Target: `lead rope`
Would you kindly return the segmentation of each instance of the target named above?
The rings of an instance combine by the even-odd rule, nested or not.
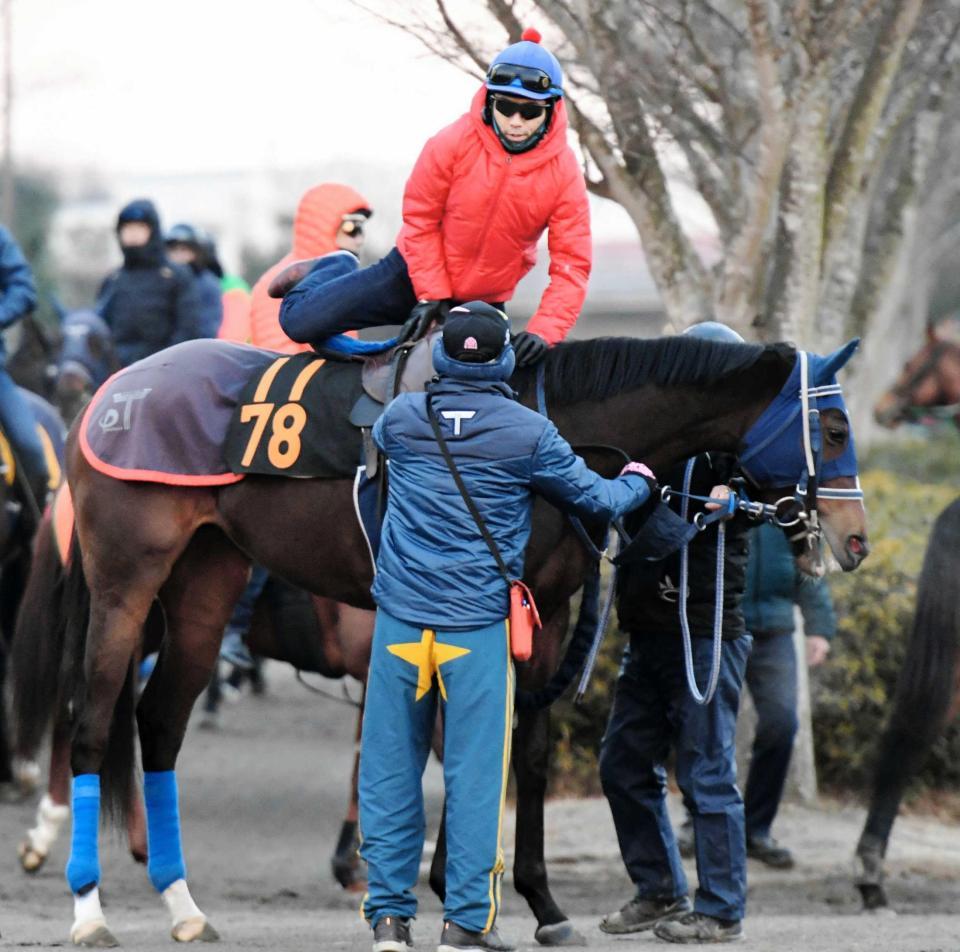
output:
[[[613,571],[599,618],[597,627],[574,699],[575,704],[581,703],[587,690],[607,630],[616,592],[618,576],[618,566],[613,561]],[[611,561],[619,554],[621,542],[619,534],[613,544],[613,554]]]
[[[718,683],[721,663],[724,584],[725,522],[718,523],[718,533],[716,567],[716,583],[714,616],[712,665],[705,693],[701,694],[697,682],[693,664],[692,642],[687,614],[688,574],[688,542],[681,547],[680,575],[678,599],[686,678],[690,695],[696,704],[706,706],[713,699]],[[681,505],[681,518],[687,520],[690,488],[696,457],[687,462],[684,477],[684,495]]]

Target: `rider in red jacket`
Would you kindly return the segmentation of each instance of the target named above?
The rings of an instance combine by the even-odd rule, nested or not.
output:
[[[525,332],[515,336],[514,345],[519,365],[536,361],[550,345],[564,339],[576,321],[584,300],[591,263],[591,241],[586,186],[580,166],[567,141],[567,117],[562,95],[562,72],[556,58],[539,44],[539,35],[529,29],[521,42],[509,46],[495,58],[469,112],[428,141],[405,187],[402,226],[394,251],[368,269],[356,268],[348,261],[318,268],[285,296],[280,318],[285,332],[295,340],[314,342],[349,329],[406,321],[401,339],[419,337],[433,320],[442,320],[452,303],[478,299],[502,306],[535,262],[537,240],[547,230],[551,280]]]

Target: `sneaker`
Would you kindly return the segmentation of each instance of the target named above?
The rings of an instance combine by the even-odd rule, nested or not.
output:
[[[410,919],[391,916],[384,916],[376,924],[374,928],[374,935],[373,952],[407,952],[413,945],[410,927]]]
[[[748,857],[755,859],[774,869],[790,869],[794,867],[795,861],[791,851],[785,847],[780,846],[775,839],[768,835],[747,837],[747,853]]]
[[[499,937],[493,934],[467,930],[451,921],[444,921],[440,941],[437,948],[437,952],[488,952],[488,950],[501,948]]]
[[[692,910],[691,902],[686,895],[675,899],[651,899],[634,897],[619,910],[603,917],[599,924],[600,931],[610,934],[623,934],[644,931],[653,927],[658,923],[684,915]]]
[[[676,839],[681,857],[691,859],[695,857],[695,837],[693,824],[693,820],[688,817],[677,832]]]
[[[227,629],[224,635],[220,651],[220,658],[238,668],[248,671],[253,669],[254,661],[243,639],[243,634],[235,629]]]
[[[659,923],[654,929],[655,936],[667,942],[683,944],[698,944],[731,942],[743,939],[744,935],[741,921],[720,919],[696,912],[692,912],[684,916]]]

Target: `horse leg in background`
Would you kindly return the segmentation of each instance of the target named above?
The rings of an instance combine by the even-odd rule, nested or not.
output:
[[[219,936],[193,901],[188,888],[180,831],[180,819],[175,765],[193,705],[208,683],[218,657],[222,633],[233,606],[245,586],[249,562],[216,527],[200,527],[160,592],[167,619],[167,633],[155,667],[137,706],[137,720],[142,756],[149,848],[148,875],[172,915],[172,937],[178,941],[213,941]]]
[[[531,709],[518,706],[513,741],[512,761],[516,780],[516,812],[514,878],[515,888],[527,901],[537,920],[536,939],[541,945],[586,945],[586,940],[574,927],[552,897],[549,886],[544,853],[544,803],[547,786],[550,751],[550,707]],[[534,661],[518,672],[518,686],[524,690],[543,688],[558,667],[562,646],[570,621],[569,603],[565,602],[551,612],[539,634]]]
[[[50,769],[47,791],[41,799],[36,812],[36,825],[26,833],[26,838],[18,846],[18,853],[23,870],[28,873],[36,873],[42,868],[50,851],[70,813],[70,727],[67,717],[58,717],[54,728],[51,742]]]
[[[0,646],[0,800],[16,801],[34,792],[39,784],[39,769],[32,760],[23,760],[12,756],[6,704],[2,702],[6,680],[7,662],[15,629],[16,615],[29,568],[29,550],[24,552],[7,562],[0,572],[0,636],[3,642]]]
[[[918,584],[916,607],[909,641],[899,676],[890,720],[881,735],[868,815],[856,851],[857,871],[855,881],[866,910],[889,905],[883,885],[883,857],[905,788],[910,780],[919,772],[932,745],[960,710],[960,633],[957,622],[960,613],[960,596],[956,584],[956,554],[960,549],[960,499],[954,501],[938,516],[931,531]]]
[[[355,755],[351,781],[351,794],[347,814],[342,825],[335,851],[331,859],[331,866],[334,877],[344,889],[353,892],[363,892],[366,888],[366,881],[362,874],[362,861],[359,854],[358,803],[358,780],[360,745],[366,686],[364,684],[364,692],[357,718],[355,734]]]

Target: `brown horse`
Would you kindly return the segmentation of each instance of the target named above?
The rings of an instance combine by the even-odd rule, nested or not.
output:
[[[143,766],[148,775],[172,775],[192,704],[209,679],[230,609],[243,587],[250,557],[290,582],[357,608],[370,609],[371,568],[364,538],[352,517],[351,485],[348,481],[251,477],[222,488],[188,488],[118,481],[93,470],[80,452],[75,428],[68,445],[68,469],[75,502],[79,551],[68,581],[71,624],[66,651],[84,664],[78,686],[71,765],[75,778],[92,791],[102,780],[105,800],[122,813],[129,801],[134,701],[132,667],[145,621],[156,598],[163,604],[166,634],[156,668],[136,707]],[[659,341],[616,339],[567,344],[553,349],[545,360],[546,396],[552,419],[571,444],[610,444],[660,469],[709,448],[735,453],[753,424],[782,389],[796,362],[796,352],[784,345],[736,345],[670,337]],[[516,885],[536,914],[540,942],[565,941],[573,929],[550,895],[543,862],[542,819],[548,718],[544,710],[520,714],[514,759],[518,798]],[[570,595],[582,584],[590,557],[559,512],[537,501],[526,572],[547,623],[532,661],[518,674],[521,686],[531,691],[544,686],[557,664]],[[78,849],[77,820],[69,875],[75,894],[75,943],[114,942],[101,913],[97,891],[99,872],[95,834]],[[860,501],[824,501],[819,508],[826,536],[842,568],[854,569],[867,553],[864,510]],[[178,939],[210,938],[213,931],[190,896],[182,877],[163,890],[148,864],[148,872],[167,903]],[[840,410],[824,410],[824,461],[841,456],[850,440],[847,419]],[[536,402],[532,372],[521,372],[513,381],[528,406]],[[164,826],[178,830],[175,793],[165,795]],[[791,457],[798,478],[804,466],[799,433]],[[615,457],[597,468],[611,476],[621,466]],[[783,495],[785,487],[762,487],[772,499]],[[194,388],[197,382],[180,377],[169,385]],[[838,478],[837,488],[852,488],[854,478]],[[169,842],[155,852],[169,857]]]
[[[893,386],[880,397],[874,408],[875,419],[883,426],[893,428],[905,422],[933,423],[939,420],[952,420],[960,427],[960,344],[948,339],[938,338],[933,328],[928,326],[927,340],[923,348],[907,361]]]
[[[922,766],[936,740],[960,713],[960,589],[957,585],[960,547],[960,498],[938,515],[931,532],[918,585],[917,601],[909,642],[898,678],[891,715],[880,739],[868,814],[856,850],[856,883],[866,910],[887,906],[883,862],[891,832],[905,789]]]

